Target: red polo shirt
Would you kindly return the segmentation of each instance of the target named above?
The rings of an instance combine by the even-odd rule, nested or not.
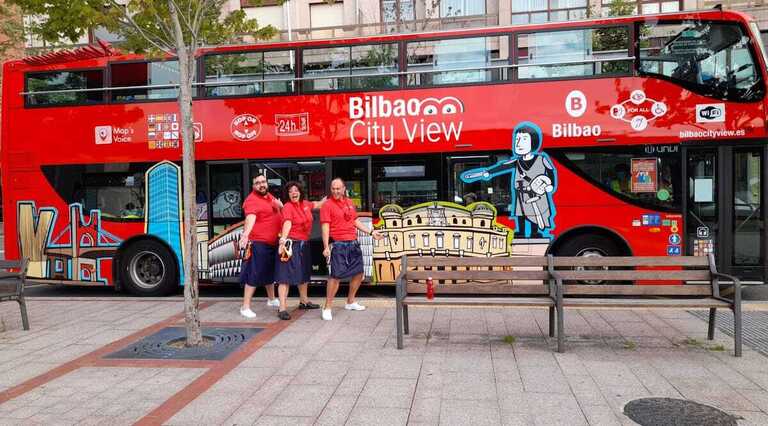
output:
[[[355,207],[351,200],[345,197],[340,200],[333,198],[328,199],[323,205],[320,212],[320,219],[321,223],[329,223],[330,227],[330,238],[336,241],[352,241],[357,239],[357,231],[354,225],[357,215]]]
[[[291,221],[291,228],[289,232],[288,238],[295,240],[308,241],[311,232],[313,221],[312,211],[314,203],[304,200],[300,202],[289,202],[283,207],[282,214],[283,221]]]
[[[276,245],[278,241],[278,237],[281,229],[282,223],[280,211],[274,202],[274,197],[269,193],[263,196],[255,192],[251,192],[243,203],[243,210],[246,216],[252,214],[256,216],[256,221],[249,235],[249,240],[253,241],[262,242],[271,245]]]

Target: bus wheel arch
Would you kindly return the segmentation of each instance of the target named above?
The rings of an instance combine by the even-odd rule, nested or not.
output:
[[[591,255],[614,256],[632,256],[632,252],[626,240],[615,232],[606,228],[592,225],[593,226],[583,226],[571,229],[556,238],[549,248],[548,252],[557,256],[576,256]]]
[[[173,293],[179,287],[179,276],[180,266],[172,249],[166,242],[150,235],[138,235],[123,242],[118,249],[118,253],[113,264],[113,276],[115,280],[116,288],[120,290],[124,289],[136,296],[163,296]]]

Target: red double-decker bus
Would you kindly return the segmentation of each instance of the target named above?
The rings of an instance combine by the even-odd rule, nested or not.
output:
[[[503,256],[550,253],[581,256],[715,254],[722,270],[761,282],[766,273],[763,161],[766,155],[766,59],[756,25],[744,13],[707,11],[431,33],[207,48],[198,52],[194,108],[197,161],[197,206],[198,230],[182,230],[177,61],[123,55],[105,46],[5,63],[3,87],[2,148],[6,257],[31,259],[29,276],[46,282],[118,286],[143,295],[171,292],[181,282],[182,232],[198,233],[200,278],[212,282],[236,281],[241,261],[235,244],[242,229],[241,204],[253,175],[266,172],[272,191],[280,195],[287,180],[301,180],[311,200],[325,196],[331,177],[345,178],[350,198],[387,236],[378,242],[361,235],[368,279],[373,283],[392,283],[402,255]],[[326,274],[316,229],[314,274]]]

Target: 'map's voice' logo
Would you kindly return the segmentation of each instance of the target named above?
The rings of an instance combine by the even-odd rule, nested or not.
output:
[[[696,123],[725,122],[725,103],[720,103],[718,104],[696,104]]]
[[[351,97],[349,103],[349,117],[352,121],[349,132],[350,139],[355,146],[376,145],[385,151],[391,151],[394,147],[396,135],[404,134],[407,141],[412,144],[417,142],[422,143],[459,142],[463,124],[460,117],[464,111],[464,104],[457,98],[452,96],[422,99],[412,98],[391,100],[379,95],[375,96]],[[402,127],[402,133],[396,130]]]

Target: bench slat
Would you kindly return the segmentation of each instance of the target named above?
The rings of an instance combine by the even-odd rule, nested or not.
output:
[[[623,281],[646,280],[672,280],[679,281],[710,280],[710,272],[703,270],[561,270],[554,273],[565,280],[612,280]]]
[[[696,266],[703,267],[709,267],[708,258],[703,256],[677,256],[655,257],[644,256],[636,257],[578,257],[557,256],[553,257],[554,267],[593,266],[607,266],[611,267],[632,266],[687,266],[692,267]]]
[[[520,295],[545,295],[549,294],[549,287],[546,285],[508,284],[467,282],[469,283],[453,284],[449,285],[439,284],[435,284],[435,294],[497,294]],[[426,285],[417,283],[408,283],[407,288],[407,293],[412,294],[426,294]]]
[[[649,307],[676,308],[709,308],[713,307],[720,308],[730,308],[729,303],[717,299],[711,298],[683,299],[614,299],[592,298],[567,298],[563,300],[563,306],[568,307],[601,307],[624,308]]]
[[[661,296],[665,295],[674,296],[692,295],[699,296],[712,296],[712,288],[710,284],[664,285],[593,285],[569,284],[563,286],[564,295],[601,295],[606,294],[627,296],[634,295],[638,296],[645,295],[649,295]]]
[[[407,260],[408,267],[453,266],[536,266],[546,267],[548,265],[546,256],[522,256],[500,257],[493,257],[489,258],[483,257],[432,257],[428,256],[418,257],[413,257],[409,256]]]
[[[479,298],[463,297],[435,298],[431,300],[418,296],[409,296],[404,299],[403,303],[407,305],[429,305],[472,306],[554,306],[554,301],[550,298],[541,297],[533,298],[519,297],[521,298]]]
[[[514,270],[506,271],[500,270],[496,271],[482,270],[435,271],[407,271],[406,276],[407,280],[426,280],[429,276],[436,280],[542,280],[549,279],[549,274],[546,270],[536,271],[526,271]]]

